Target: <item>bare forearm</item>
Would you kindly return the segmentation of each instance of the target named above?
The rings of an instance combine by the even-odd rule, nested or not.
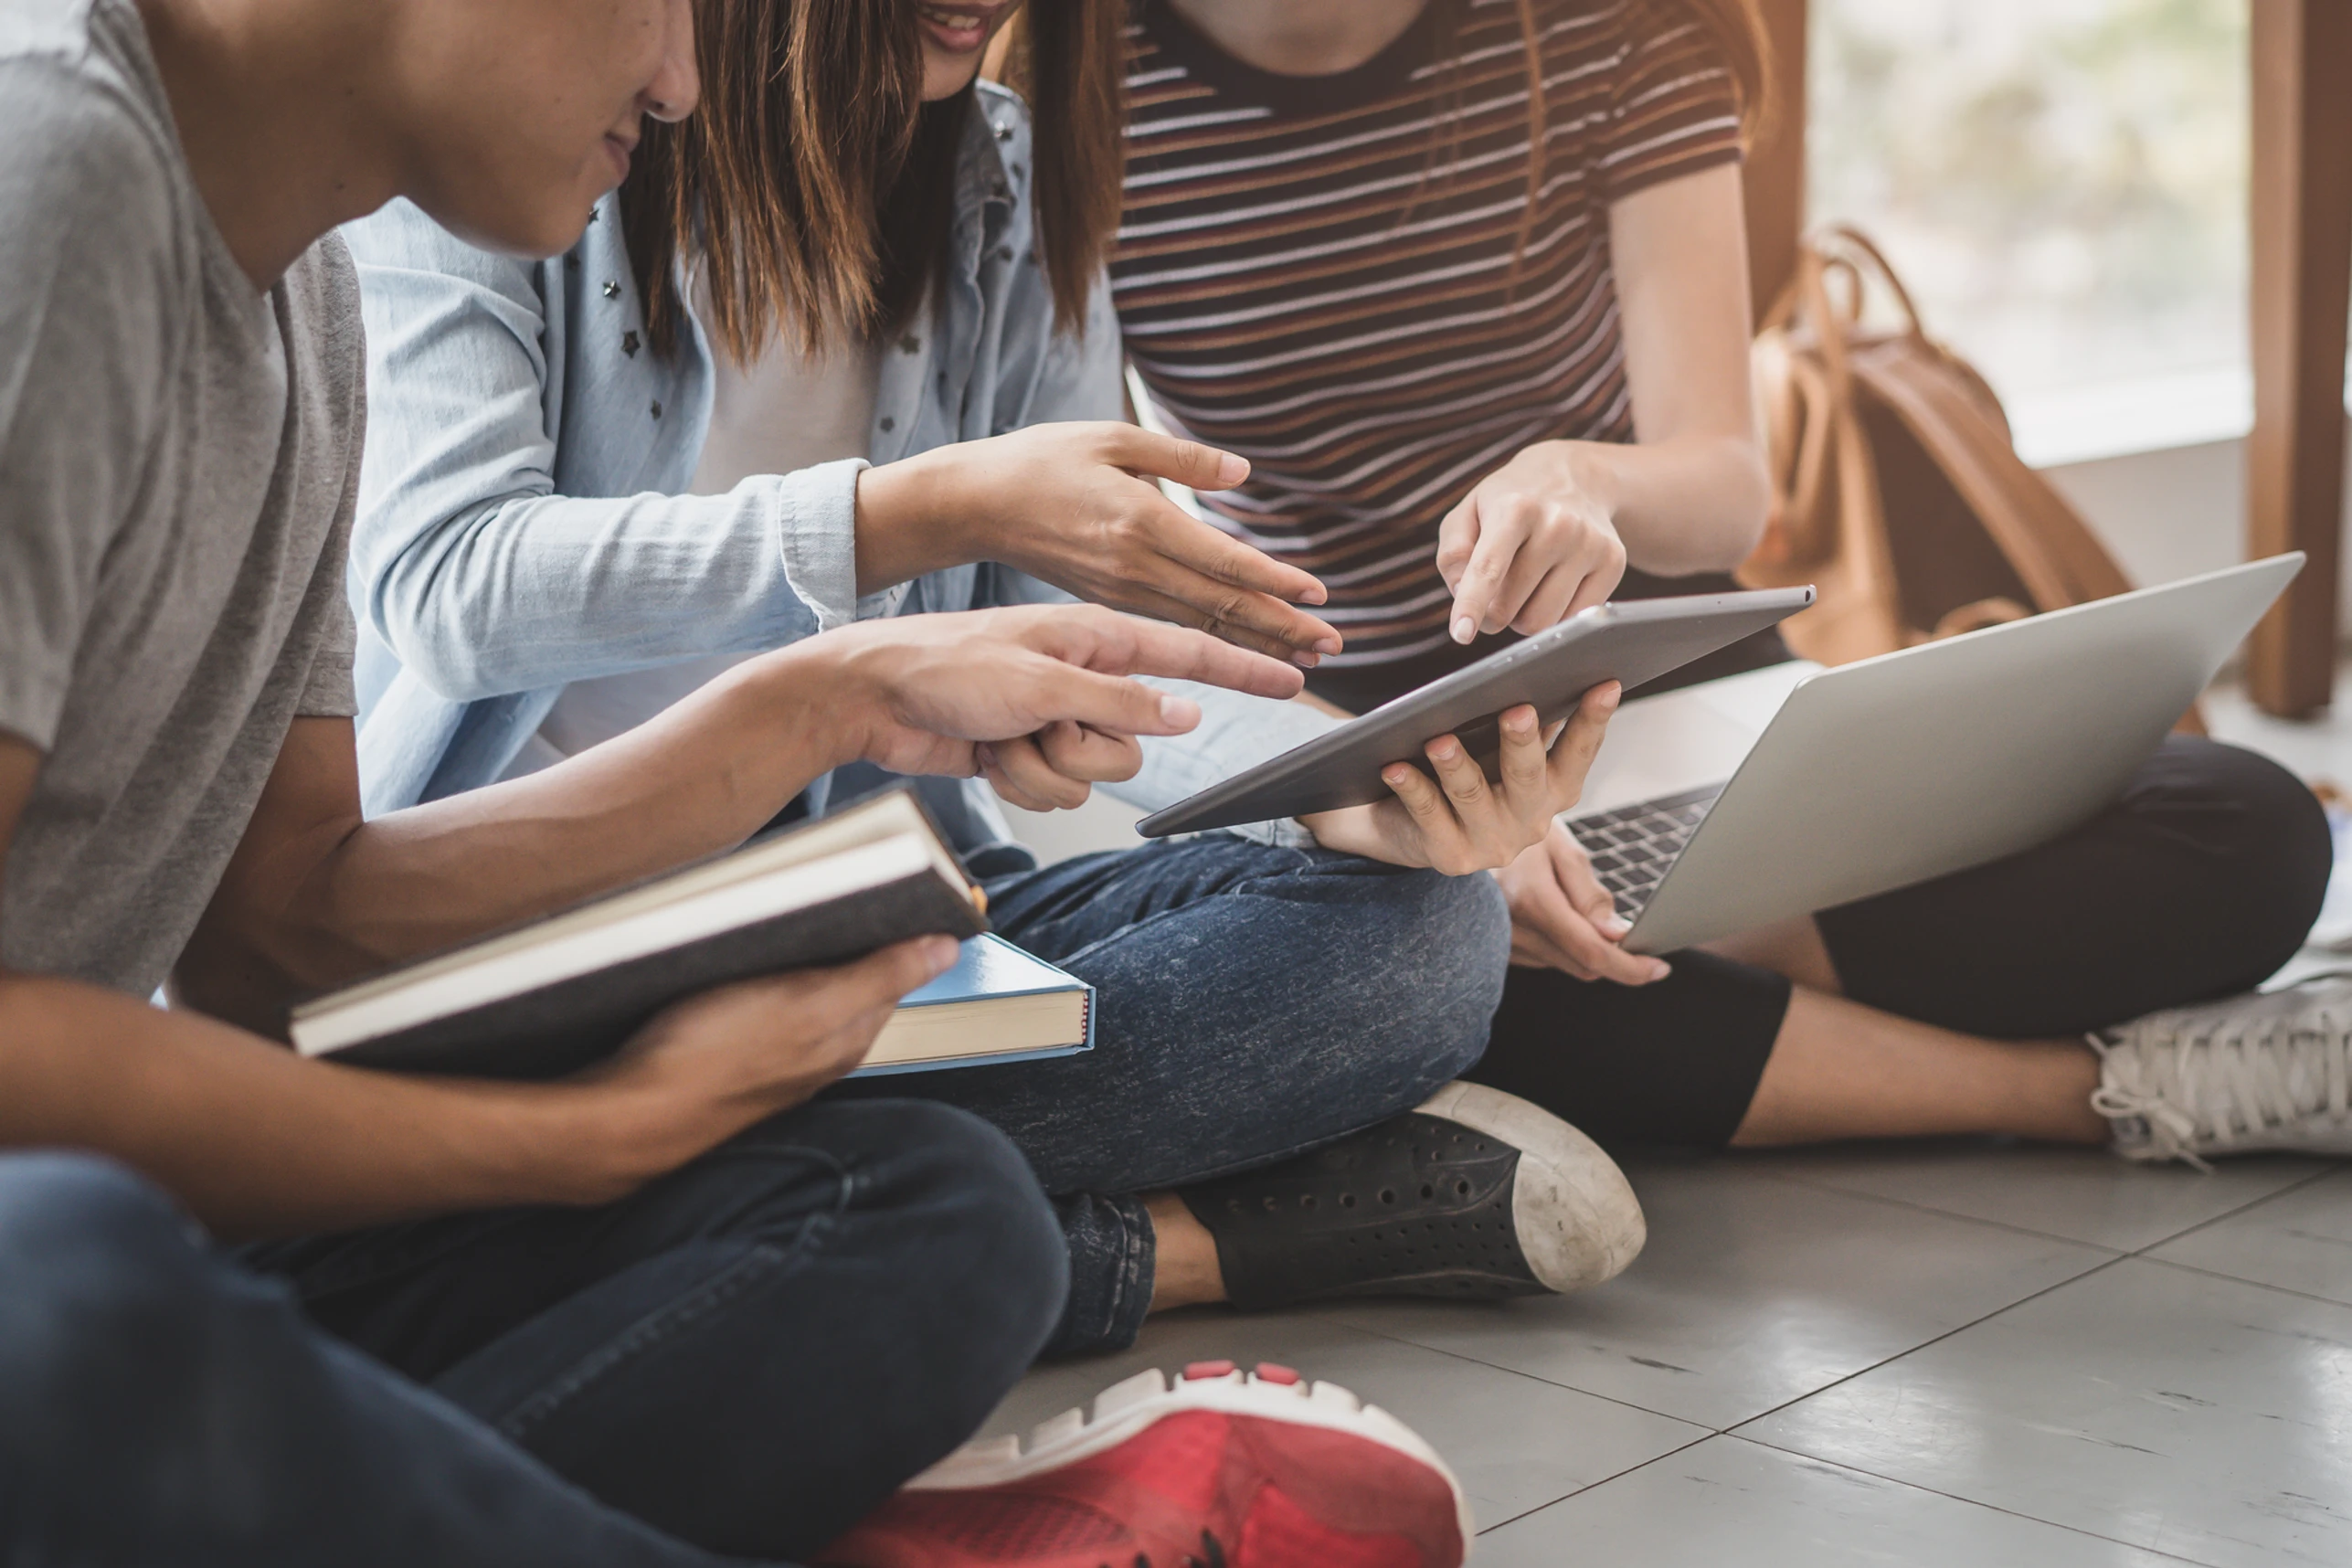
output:
[[[1740,435],[1683,437],[1652,444],[1572,443],[1578,474],[1608,507],[1631,567],[1657,576],[1672,577],[1731,570],[1745,559],[1761,535],[1769,505],[1769,492],[1761,457],[1753,440]]]
[[[820,775],[858,755],[848,721],[857,704],[832,676],[823,645],[808,642],[739,667],[647,724],[546,771],[381,817],[350,833],[308,880],[294,924],[319,934],[319,958],[347,973],[303,977],[319,985],[522,921],[741,843]]]
[[[119,995],[53,978],[0,975],[0,1147],[42,1145],[84,1148],[122,1159],[173,1192],[218,1234],[236,1237],[336,1230],[430,1213],[520,1203],[592,1201],[613,1195],[609,1184],[573,1169],[584,1149],[593,1149],[587,1092],[560,1086],[493,1085],[392,1076],[308,1062],[251,1035],[190,1013],[161,1011]]]

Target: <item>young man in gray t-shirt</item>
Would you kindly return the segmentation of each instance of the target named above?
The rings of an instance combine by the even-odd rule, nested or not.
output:
[[[406,195],[456,231],[520,252],[560,250],[624,170],[643,118],[680,119],[698,94],[686,0],[0,0],[0,1557],[12,1562],[690,1563],[820,1545],[966,1435],[1024,1368],[1063,1306],[1060,1233],[1012,1146],[976,1119],[929,1104],[803,1104],[859,1058],[900,995],[944,968],[954,944],[934,938],[847,966],[731,988],[672,1009],[598,1073],[552,1086],[407,1078],[303,1061],[270,1041],[291,998],[739,842],[819,774],[848,761],[969,773],[975,748],[1075,720],[1105,737],[1180,732],[1196,714],[1124,674],[1175,674],[1287,696],[1297,673],[1200,636],[1076,608],[879,622],[754,659],[634,735],[515,784],[363,822],[355,767],[344,550],[364,420],[359,318],[336,224]],[[402,1378],[315,1330],[282,1287],[217,1253],[180,1214],[220,1236],[301,1251],[317,1319],[357,1307],[406,1325]],[[459,1299],[386,1264],[463,1247],[480,1256]],[[1073,778],[1132,746],[1067,751]]]

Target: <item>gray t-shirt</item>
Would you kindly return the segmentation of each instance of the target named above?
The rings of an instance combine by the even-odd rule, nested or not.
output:
[[[0,877],[0,963],[148,994],[164,980],[212,895],[297,715],[351,715],[352,618],[342,590],[363,433],[363,349],[355,273],[339,239],[321,242],[265,296],[242,274],[195,188],[137,10],[130,0],[0,0],[0,724],[46,754]]]

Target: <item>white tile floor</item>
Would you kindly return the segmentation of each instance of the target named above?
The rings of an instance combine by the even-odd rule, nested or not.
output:
[[[1643,1163],[1629,1171],[1651,1222],[1648,1249],[1618,1281],[1577,1297],[1478,1308],[1394,1303],[1255,1317],[1202,1309],[1156,1319],[1128,1355],[1038,1372],[1007,1401],[990,1430],[1021,1430],[1138,1368],[1209,1357],[1282,1361],[1348,1386],[1403,1415],[1448,1455],[1472,1495],[1481,1530],[1477,1561],[1488,1565],[1945,1565],[2352,1564],[2352,1171],[2318,1160],[2277,1159],[2229,1162],[2213,1175],[2127,1167],[2103,1155],[1941,1142]],[[2208,704],[2218,734],[2269,750],[2304,774],[2352,783],[2352,713],[2302,726],[2266,721],[2225,688]],[[1077,821],[1022,825],[1058,853],[1131,841],[1128,814],[1105,801]]]

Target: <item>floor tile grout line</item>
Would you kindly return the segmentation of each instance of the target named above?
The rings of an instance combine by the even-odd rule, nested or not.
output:
[[[2224,1221],[2239,1217],[2255,1209],[2294,1193],[2341,1173],[2344,1166],[2337,1164],[2321,1170],[2302,1180],[2264,1196],[2237,1206],[2134,1252],[2133,1255],[2143,1255],[2157,1247],[2183,1240]]]
[[[1981,1325],[2018,1308],[2133,1259],[2130,1255],[2112,1255],[2081,1273],[2042,1287],[1995,1309],[1816,1388],[1720,1430],[1725,1436],[1739,1436],[1741,1428],[1762,1420]]]
[[[2220,1270],[2159,1257],[2143,1257],[2138,1260],[2156,1266],[2209,1278],[2278,1294],[2319,1304],[2352,1310],[2352,1302],[2260,1280],[2251,1279]]]
[[[1480,1537],[1560,1505],[1576,1497],[1684,1453],[1727,1434],[1702,1430],[1702,1435],[1671,1449],[1575,1488],[1561,1496],[1477,1531]]]
[[[1473,1355],[1414,1340],[1403,1335],[1315,1313],[1316,1319],[1395,1343],[1464,1361],[1468,1364],[1521,1378],[1546,1387],[1570,1392],[1712,1435],[1724,1430],[1701,1422],[1644,1406],[1628,1400],[1558,1381],[1519,1368],[1508,1366]]]
[[[2136,1247],[2117,1246],[2008,1222],[1958,1212],[1913,1200],[1859,1192],[1812,1177],[1760,1171],[1766,1178],[1816,1191],[1891,1205],[2041,1238],[2090,1247],[2119,1255],[2136,1256],[2300,1190],[2339,1172],[2340,1165],[2319,1171]]]
[[[1402,1335],[1316,1315],[1321,1320],[1539,1383],[1721,1435],[1735,1435],[1738,1428],[1764,1418],[1978,1325],[2026,1303],[2130,1259],[2133,1255],[2096,1248],[2108,1254],[2086,1269],[2057,1281],[1796,1396],[1723,1426],[1643,1406],[1633,1402],[1458,1351],[1426,1344]]]
[[[1891,1475],[1861,1466],[1728,1431],[1719,1436],[1794,1458],[1826,1465],[1901,1487],[2037,1524],[2199,1568],[2219,1568],[2207,1561],[2152,1548],[1998,1504]]]
[[[2115,1256],[2132,1255],[2131,1250],[2004,1221],[1964,1213],[1912,1200],[1859,1192],[1806,1177],[1766,1173],[1771,1179],[1814,1191],[1928,1214],[1965,1224],[1977,1224],[2021,1235],[2089,1248]]]

